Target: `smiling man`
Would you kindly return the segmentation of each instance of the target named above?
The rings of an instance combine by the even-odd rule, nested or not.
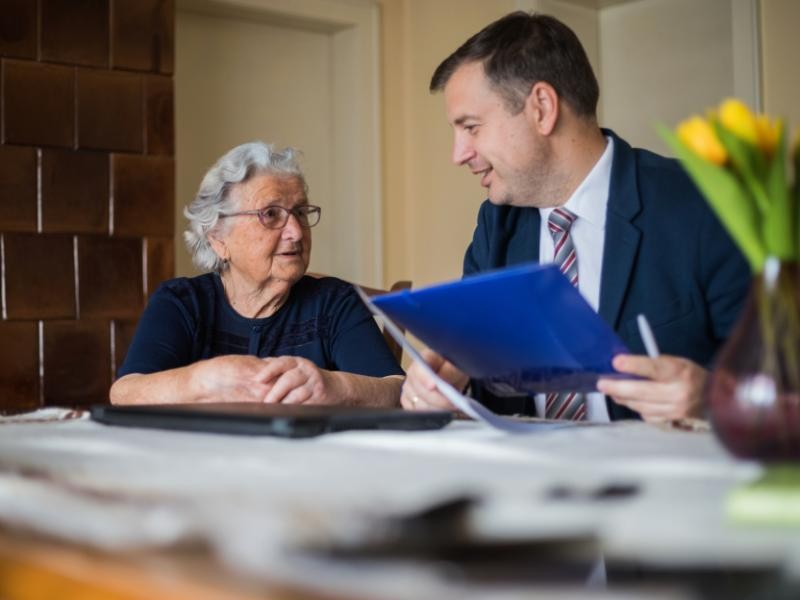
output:
[[[700,416],[703,412],[701,394],[710,360],[727,336],[744,300],[750,276],[747,264],[677,162],[630,146],[611,131],[599,128],[596,111],[600,90],[582,45],[569,27],[550,16],[515,12],[493,23],[474,35],[438,66],[431,80],[431,92],[443,91],[448,121],[454,132],[452,161],[476,174],[488,197],[480,209],[477,227],[464,259],[464,275],[529,261],[554,262],[634,352],[644,350],[635,323],[639,312],[648,316],[664,355],[655,359],[637,355],[616,356],[614,366],[618,371],[641,376],[640,380],[600,380],[597,393],[501,397],[473,381],[473,393],[498,412],[532,414],[542,417],[596,420],[639,418],[654,421]],[[404,385],[401,403],[408,409],[442,408],[450,405],[419,365],[412,365]],[[425,358],[442,377],[463,390],[469,378],[440,356],[428,351]]]

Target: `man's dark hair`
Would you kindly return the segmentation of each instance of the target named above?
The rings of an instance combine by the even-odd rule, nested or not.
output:
[[[574,32],[563,23],[551,16],[518,11],[509,14],[492,23],[470,38],[438,66],[431,79],[430,92],[441,91],[458,68],[467,63],[481,61],[490,83],[503,96],[511,113],[520,112],[533,85],[539,81],[548,82],[577,115],[594,118],[599,96],[599,87],[585,51]]]

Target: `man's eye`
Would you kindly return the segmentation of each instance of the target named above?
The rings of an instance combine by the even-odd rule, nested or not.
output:
[[[280,218],[280,210],[276,208],[272,207],[268,207],[263,210],[263,214],[266,219],[270,220],[274,220]]]

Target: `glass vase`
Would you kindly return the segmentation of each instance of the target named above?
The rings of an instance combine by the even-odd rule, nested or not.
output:
[[[767,261],[763,274],[754,277],[744,309],[730,337],[720,352],[706,390],[706,398],[713,427],[720,440],[735,456],[766,461],[799,461],[800,456],[800,269],[797,263],[782,263],[772,258]]]

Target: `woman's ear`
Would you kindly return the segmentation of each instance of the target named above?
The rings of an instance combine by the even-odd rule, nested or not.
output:
[[[560,112],[560,99],[553,86],[548,83],[543,81],[539,81],[533,85],[529,94],[525,101],[524,109],[529,122],[536,130],[540,135],[547,136],[551,134],[554,130],[558,121]]]
[[[230,253],[227,246],[224,241],[220,239],[211,233],[207,233],[206,236],[209,243],[212,248],[219,258],[224,261],[228,260]]]

